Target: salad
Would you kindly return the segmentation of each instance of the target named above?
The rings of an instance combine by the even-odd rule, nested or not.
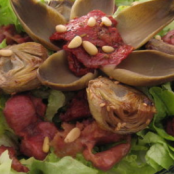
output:
[[[130,0],[115,0],[115,5],[111,6],[112,0],[100,3],[111,3],[104,11],[94,9],[86,14],[78,17],[79,8],[83,7],[83,3],[79,6],[74,6],[78,1],[59,1],[57,6],[56,1],[39,0],[37,9],[31,9],[38,11],[58,8],[64,16],[58,14],[59,22],[49,35],[49,40],[45,41],[39,38],[40,32],[44,38],[46,34],[37,28],[35,36],[27,27],[25,23],[29,18],[21,18],[20,13],[22,11],[14,0],[10,4],[10,0],[0,0],[0,118],[0,173],[5,174],[54,174],[58,173],[65,174],[138,174],[173,173],[174,155],[174,93],[172,72],[174,36],[174,26],[172,20],[152,38],[143,43],[133,46],[124,42],[116,27],[119,23],[119,15],[123,11],[147,0],[138,1]],[[138,80],[133,81],[130,72],[125,72],[130,69],[149,74],[147,79],[142,75],[133,78]],[[37,6],[36,1],[23,0],[24,5],[33,7]],[[152,71],[145,68],[148,61],[155,63]],[[153,81],[149,80],[151,73],[159,73],[163,73],[161,79],[156,78],[156,74],[152,75]],[[140,62],[142,66],[138,69],[135,60],[142,56]],[[54,23],[54,18],[52,22],[42,27],[50,29]],[[127,69],[123,74],[118,70],[121,66]],[[54,11],[50,10],[48,19],[53,18]],[[128,68],[132,59],[135,66]],[[168,62],[164,66],[167,70],[162,69],[164,62]],[[113,10],[112,15],[105,15]],[[156,72],[154,66],[160,69]],[[66,8],[61,4],[67,3]],[[36,12],[30,11],[31,16]],[[70,12],[73,17],[69,19]],[[172,73],[166,75],[168,71]]]

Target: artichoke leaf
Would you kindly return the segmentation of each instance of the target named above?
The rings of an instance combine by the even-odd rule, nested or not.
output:
[[[160,51],[168,54],[174,55],[174,45],[164,42],[162,39],[156,39],[152,38],[154,39],[150,39],[145,46],[146,48],[147,49]]]

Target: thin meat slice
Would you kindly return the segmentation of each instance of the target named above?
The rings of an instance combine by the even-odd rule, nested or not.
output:
[[[82,144],[87,147],[84,149],[83,154],[87,161],[88,160],[92,162],[94,166],[102,170],[108,170],[114,166],[117,163],[124,157],[127,155],[131,147],[131,136],[129,135],[122,135],[103,130],[98,126],[96,122],[94,122],[87,126],[86,126],[82,132]],[[109,145],[110,144],[114,144],[108,149],[94,154],[93,152],[94,146],[99,146],[97,147]]]
[[[65,143],[65,141],[64,140],[67,135],[75,126],[75,125],[67,123],[63,122],[65,123],[62,123],[61,128],[62,126],[62,130],[59,130],[52,141],[51,142],[50,144],[54,149],[55,154],[59,157],[69,156],[76,157],[77,154],[83,151],[83,147],[80,141],[80,139],[78,139],[74,141],[69,143]]]
[[[58,132],[54,138],[51,142],[51,146],[54,148],[55,152],[58,157],[61,157],[69,155],[74,157],[79,153],[83,153],[84,156],[86,160],[88,160],[92,162],[94,166],[102,170],[108,170],[125,156],[127,155],[131,147],[131,136],[129,135],[121,135],[117,134],[107,131],[103,130],[99,127],[95,121],[91,121],[87,120],[88,121],[83,121],[82,123],[78,123],[75,125],[65,123],[64,122],[62,126],[63,130],[58,131]],[[81,136],[76,139],[72,142],[67,143],[64,141],[68,133],[75,127],[78,127],[81,131]],[[93,151],[96,146],[103,146],[111,145],[112,146],[108,149],[103,150],[105,151],[96,152],[94,155]]]

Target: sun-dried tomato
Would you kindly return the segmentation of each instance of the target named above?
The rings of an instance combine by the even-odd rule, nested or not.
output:
[[[53,42],[63,41],[67,43],[63,46],[63,49],[67,51],[69,54],[69,64],[70,68],[76,75],[80,75],[87,72],[85,72],[79,71],[80,67],[75,66],[79,61],[78,66],[82,65],[81,64],[87,68],[92,69],[96,69],[108,64],[113,64],[117,65],[131,53],[133,49],[133,47],[125,44],[122,39],[116,27],[117,26],[117,22],[113,17],[109,16],[108,17],[112,24],[111,26],[105,26],[102,22],[102,17],[106,16],[106,14],[98,10],[94,10],[89,13],[85,16],[71,20],[66,26],[67,27],[67,31],[62,33],[57,33],[59,32],[54,33],[49,39]],[[95,55],[91,55],[87,53],[84,49],[82,45],[76,48],[71,49],[67,47],[70,42],[75,36],[79,36],[81,37],[83,41],[88,41],[95,45],[98,49],[98,53]],[[102,46],[112,46],[114,49],[114,51],[110,53],[107,53],[102,50]],[[94,17],[96,20],[96,26],[92,27],[88,25],[88,21],[90,17]]]

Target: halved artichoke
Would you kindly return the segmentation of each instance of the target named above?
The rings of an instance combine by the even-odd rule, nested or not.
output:
[[[48,57],[48,54],[47,49],[44,48],[41,44],[33,42],[27,42],[29,43],[24,43],[16,45],[6,47],[6,48],[2,50],[11,50],[12,54],[8,56],[0,56],[0,89],[9,94],[25,91],[34,89],[40,86],[40,82],[37,78],[36,72],[41,63]]]
[[[116,81],[113,81],[107,78],[103,77],[98,78],[90,81],[87,89],[87,93],[89,105],[91,113],[102,129],[108,130],[116,133],[123,134],[134,133],[144,129],[148,126],[151,121],[156,110],[152,101],[139,91],[135,89],[125,85],[120,84]]]

